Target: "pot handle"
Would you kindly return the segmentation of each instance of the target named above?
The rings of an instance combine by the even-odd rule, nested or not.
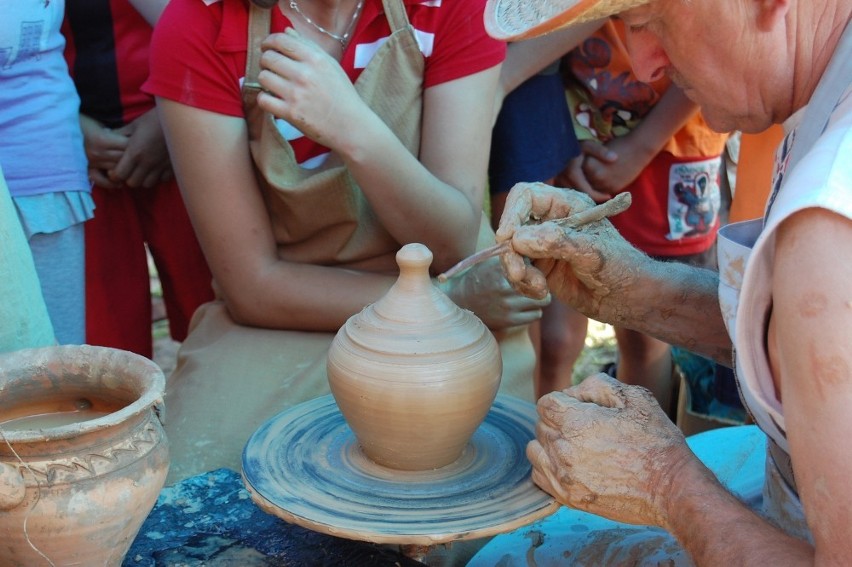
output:
[[[16,467],[6,463],[0,462],[0,510],[10,510],[22,503],[26,495],[26,487],[24,479]]]

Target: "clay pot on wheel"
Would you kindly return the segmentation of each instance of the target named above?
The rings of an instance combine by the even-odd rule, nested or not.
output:
[[[126,351],[83,345],[28,349],[0,355],[0,550],[3,565],[23,566],[46,565],[120,565],[131,543],[154,504],[165,481],[168,465],[168,443],[154,407],[161,405],[165,378],[157,365],[145,358]]]
[[[487,414],[496,396],[502,374],[502,363],[497,342],[485,325],[470,312],[459,308],[430,281],[429,270],[433,255],[423,244],[408,244],[396,254],[400,272],[398,280],[383,298],[349,319],[336,335],[328,354],[328,376],[331,391],[343,415],[366,455],[380,465],[401,470],[424,470],[440,468],[453,462],[461,455],[470,438]]]

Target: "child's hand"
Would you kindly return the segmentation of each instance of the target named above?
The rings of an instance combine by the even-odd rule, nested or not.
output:
[[[597,148],[593,151],[589,151],[596,142],[584,142],[583,149],[584,160],[582,167],[585,178],[595,191],[610,197],[623,191],[640,175],[643,170],[652,160],[656,152],[655,148],[646,145],[641,135],[631,132],[624,136],[610,140],[604,148],[609,151],[609,155],[605,155]],[[615,159],[608,158],[615,155]]]
[[[607,146],[593,140],[585,140],[580,143],[581,154],[570,161],[566,169],[555,178],[555,185],[568,188],[572,188],[587,194],[598,204],[612,198],[613,193],[601,191],[593,180],[588,177],[585,171],[585,164],[588,159],[593,158],[600,163],[615,163],[618,159],[618,155]]]
[[[158,184],[172,178],[173,174],[170,158],[163,133],[156,110],[151,109],[117,131],[127,137],[128,143],[127,147],[117,165],[107,172],[113,183],[134,187],[152,188]]]
[[[121,186],[121,182],[113,182],[108,176],[106,172],[116,166],[122,157],[129,143],[129,137],[109,128],[98,121],[82,113],[79,118],[84,139],[84,145],[89,167],[88,169],[90,181],[102,188],[115,189]]]

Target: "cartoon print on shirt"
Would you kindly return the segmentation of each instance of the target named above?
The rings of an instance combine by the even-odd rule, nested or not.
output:
[[[590,136],[579,135],[581,139],[592,137],[604,143],[612,139],[626,134],[652,109],[659,97],[650,85],[637,80],[627,71],[614,75],[608,70],[613,56],[611,46],[605,41],[595,36],[586,40],[568,56],[570,60],[565,67],[566,71],[562,78],[569,83],[578,82],[583,88],[568,88],[569,103],[576,122],[588,130]]]
[[[671,168],[669,178],[669,218],[670,232],[666,237],[671,240],[708,234],[717,225],[721,201],[719,161],[711,160],[677,164]]]

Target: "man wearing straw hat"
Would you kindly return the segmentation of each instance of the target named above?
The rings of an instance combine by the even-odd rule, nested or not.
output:
[[[678,264],[655,262],[629,246],[606,220],[573,230],[528,220],[558,218],[593,205],[584,195],[535,184],[517,186],[509,196],[497,239],[511,242],[513,250],[502,257],[509,280],[531,297],[550,292],[594,319],[629,327],[734,366],[744,403],[768,439],[763,501],[756,513],[732,496],[686,446],[683,437],[645,390],[620,384],[601,375],[540,399],[537,439],[527,447],[535,481],[564,504],[626,523],[658,526],[670,531],[698,565],[848,563],[852,553],[852,354],[852,38],[851,0],[489,0],[485,23],[493,37],[516,41],[588,20],[617,14],[626,24],[634,70],[642,81],[667,76],[700,105],[705,118],[714,129],[756,132],[781,122],[787,134],[778,150],[771,194],[764,219],[731,225],[719,233],[719,274]]]

